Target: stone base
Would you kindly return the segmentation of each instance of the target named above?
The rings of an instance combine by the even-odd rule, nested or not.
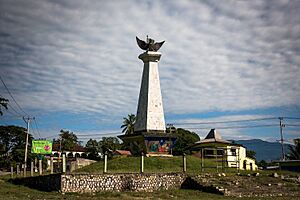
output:
[[[157,156],[172,156],[172,152],[173,146],[176,140],[176,136],[172,135],[174,134],[159,132],[140,132],[135,134],[127,135],[122,135],[118,136],[119,138],[123,140],[124,144],[130,147],[130,152],[131,150],[132,155],[139,155],[142,153]]]

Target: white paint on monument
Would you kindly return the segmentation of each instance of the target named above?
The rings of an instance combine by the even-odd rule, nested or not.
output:
[[[138,56],[144,62],[144,66],[142,78],[138,107],[136,121],[134,128],[135,132],[150,132],[152,131],[165,132],[166,128],[165,127],[165,123],[161,92],[158,68],[158,62],[161,56],[161,53],[152,51],[148,51]]]

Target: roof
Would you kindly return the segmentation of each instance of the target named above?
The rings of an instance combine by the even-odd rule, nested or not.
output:
[[[216,131],[215,129],[211,129],[207,136],[206,135],[205,139],[199,141],[194,144],[212,143],[222,143],[231,144],[231,142],[227,141],[222,139],[221,135],[217,132]]]
[[[132,155],[130,151],[124,150],[117,150],[113,153],[115,154],[122,155]]]
[[[79,152],[85,152],[87,151],[85,147],[78,145],[76,145],[73,150],[64,150],[64,151]],[[60,144],[58,143],[53,143],[52,150],[55,151],[59,151],[60,149]]]

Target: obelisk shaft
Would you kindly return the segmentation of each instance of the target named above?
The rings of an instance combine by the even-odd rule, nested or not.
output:
[[[163,108],[159,77],[158,66],[158,62],[162,54],[158,52],[147,51],[138,57],[144,62],[144,66],[141,85],[136,121],[134,128],[134,132],[146,132],[150,133],[165,132],[165,124]]]

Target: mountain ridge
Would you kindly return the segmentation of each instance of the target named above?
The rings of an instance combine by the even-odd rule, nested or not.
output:
[[[259,139],[251,139],[249,140],[231,140],[235,142],[235,143],[243,145],[247,150],[251,150],[256,152],[256,159],[258,162],[262,160],[268,161],[268,162],[281,159],[282,153],[281,147],[281,143],[277,142],[270,142]],[[289,150],[288,151],[289,148],[288,147],[292,145],[288,144],[284,144],[284,150],[285,154],[287,154]]]

